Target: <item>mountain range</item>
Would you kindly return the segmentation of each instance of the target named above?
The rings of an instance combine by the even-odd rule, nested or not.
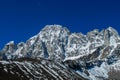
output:
[[[46,25],[39,33],[29,39],[25,42],[21,42],[17,44],[14,43],[14,41],[11,41],[5,45],[3,49],[0,52],[0,80],[108,80],[112,79],[116,80],[120,80],[120,37],[118,33],[114,28],[110,27],[107,28],[100,31],[98,29],[94,29],[94,30],[87,33],[86,35],[81,33],[72,33],[65,27],[60,26],[62,25]]]

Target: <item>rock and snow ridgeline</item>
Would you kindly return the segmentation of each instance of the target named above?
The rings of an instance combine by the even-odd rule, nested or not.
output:
[[[72,70],[73,70],[78,74],[83,77],[92,80],[101,80],[108,79],[109,77],[109,73],[111,76],[111,69],[113,70],[120,71],[120,66],[119,68],[120,60],[120,39],[119,35],[117,31],[111,27],[108,27],[108,28],[101,31],[100,31],[96,29],[90,32],[89,32],[85,35],[81,33],[72,33],[65,27],[63,27],[59,25],[47,25],[36,35],[27,40],[24,44],[24,42],[21,42],[15,46],[14,41],[11,41],[5,45],[5,47],[1,51],[1,55],[3,60],[9,59],[16,60],[14,59],[25,58],[42,58],[46,59],[53,60],[58,63],[63,65],[64,67],[68,68],[68,67]]]

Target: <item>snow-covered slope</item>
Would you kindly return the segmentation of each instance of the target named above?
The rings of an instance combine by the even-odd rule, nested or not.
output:
[[[81,33],[72,33],[65,27],[60,26],[62,25],[47,25],[36,35],[27,40],[24,44],[24,42],[20,42],[19,44],[14,44],[14,41],[11,41],[5,45],[5,46],[1,52],[1,57],[3,60],[10,59],[14,60],[20,58],[42,58],[52,60],[56,62],[61,64],[64,63],[64,65],[63,66],[70,69],[74,71],[81,76],[85,78],[87,78],[91,80],[102,80],[110,78],[111,74],[115,70],[119,72],[120,70],[119,66],[120,64],[120,38],[118,33],[114,28],[110,27],[101,31],[100,31],[96,29],[92,31],[89,32],[85,35]],[[118,77],[116,78],[114,77],[113,79],[118,79]]]
[[[20,58],[22,59],[18,59],[13,61],[0,61],[0,80],[81,80],[85,78],[82,77],[74,71],[66,68],[64,65],[54,61],[41,58],[36,59],[30,58]]]

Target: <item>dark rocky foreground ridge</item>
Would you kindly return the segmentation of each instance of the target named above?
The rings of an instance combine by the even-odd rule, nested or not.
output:
[[[85,35],[81,33],[72,33],[65,27],[63,27],[59,25],[47,25],[38,34],[32,37],[25,42],[21,42],[17,44],[14,43],[14,41],[11,41],[5,45],[5,46],[0,52],[0,56],[1,60],[0,61],[0,80],[108,80],[112,79],[116,80],[120,80],[120,51],[120,38],[118,33],[114,28],[110,27],[101,31],[100,31],[96,29],[92,31],[89,32]]]
[[[27,58],[22,58],[12,61],[11,60],[7,61],[1,61],[0,64],[0,80],[86,80],[74,71],[70,69],[65,67],[64,64],[61,64],[54,61],[41,58],[37,59]]]

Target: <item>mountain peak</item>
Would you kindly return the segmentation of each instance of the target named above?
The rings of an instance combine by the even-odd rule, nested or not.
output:
[[[109,33],[115,36],[119,36],[118,32],[117,32],[115,28],[114,30],[114,28],[110,26],[111,27],[109,27],[105,30],[110,32]]]
[[[10,45],[14,44],[14,41],[11,41],[6,44],[6,45]]]
[[[60,31],[58,30],[62,31],[60,30],[64,31],[63,30],[70,32],[69,31],[66,27],[61,27],[63,26],[59,25],[53,24],[55,25],[47,25],[39,32],[50,31]]]
[[[55,24],[53,25],[47,25],[42,29],[45,30],[43,29],[47,29],[50,28],[48,29],[52,28],[50,29],[55,28],[62,28],[62,26],[60,25]]]
[[[115,30],[113,27],[110,26],[106,29],[110,31]]]

